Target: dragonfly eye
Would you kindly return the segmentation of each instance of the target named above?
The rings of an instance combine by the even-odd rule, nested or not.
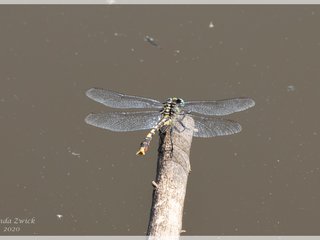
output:
[[[180,98],[179,97],[176,101],[176,103],[180,105],[180,106],[184,106],[184,100]]]

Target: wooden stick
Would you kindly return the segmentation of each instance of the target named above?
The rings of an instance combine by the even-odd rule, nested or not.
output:
[[[182,216],[188,176],[191,170],[189,156],[193,133],[193,129],[194,123],[192,118],[186,115],[182,121],[182,124],[177,121],[173,127],[173,132],[168,129],[164,133],[160,133],[160,136],[157,172],[156,180],[153,184],[154,188],[152,205],[147,233],[150,239],[154,240],[159,239],[164,239],[161,237],[170,237],[170,239],[178,239],[182,229]]]

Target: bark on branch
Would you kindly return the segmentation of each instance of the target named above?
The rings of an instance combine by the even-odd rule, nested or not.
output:
[[[153,183],[154,190],[153,193],[153,198],[147,235],[152,237],[148,239],[165,239],[162,237],[169,237],[169,239],[178,239],[182,229],[182,216],[188,176],[191,170],[189,157],[193,133],[193,129],[194,123],[192,118],[186,115],[182,121],[182,124],[177,121],[173,127],[172,125],[173,131],[168,130],[160,134],[160,139],[158,152],[158,162],[156,179]]]

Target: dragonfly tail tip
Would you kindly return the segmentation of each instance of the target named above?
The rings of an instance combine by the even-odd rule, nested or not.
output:
[[[146,153],[146,149],[143,147],[142,146],[136,154],[137,155],[144,156]]]

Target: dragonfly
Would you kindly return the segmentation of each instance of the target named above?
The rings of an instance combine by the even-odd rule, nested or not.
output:
[[[205,101],[185,101],[181,98],[173,97],[169,98],[164,102],[148,98],[123,94],[114,91],[97,88],[92,88],[86,91],[86,95],[91,99],[108,107],[119,109],[128,109],[125,111],[107,112],[99,113],[91,113],[85,119],[86,124],[116,132],[125,132],[143,130],[150,130],[140,145],[137,155],[145,155],[148,149],[153,136],[164,127],[172,127],[177,121],[181,121],[182,117],[187,115],[193,118],[194,122],[193,136],[205,138],[235,134],[241,131],[241,126],[238,122],[220,117],[237,112],[243,111],[256,105],[253,99],[244,97],[219,100]]]

